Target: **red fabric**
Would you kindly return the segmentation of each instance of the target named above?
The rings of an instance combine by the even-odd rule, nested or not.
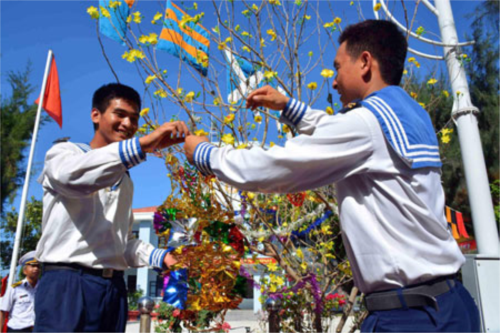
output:
[[[9,275],[7,274],[1,281],[1,285],[0,296],[4,296],[5,293],[7,288],[8,280]],[[8,312],[4,312],[5,316],[5,320],[4,325],[1,329],[1,332],[7,332],[7,326],[9,313]]]
[[[469,236],[467,232],[464,224],[463,219],[462,213],[457,211],[456,214],[457,223],[459,232],[460,235],[466,238],[469,238]]]
[[[62,129],[62,111],[59,80],[55,59],[55,57],[52,57],[51,66],[45,89],[43,104],[42,106],[46,111],[59,125]],[[40,97],[34,102],[39,105]]]
[[[4,295],[6,291],[7,287],[8,279],[9,275],[8,274],[1,280],[1,284],[0,297]]]

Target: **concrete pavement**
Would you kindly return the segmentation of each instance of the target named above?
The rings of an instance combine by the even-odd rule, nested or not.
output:
[[[226,316],[226,322],[230,324],[231,328],[230,333],[244,333],[248,332],[257,333],[267,333],[268,328],[267,325],[260,327],[257,315],[253,314],[253,310],[229,310]],[[139,322],[127,322],[126,333],[139,333]],[[349,318],[347,322],[342,331],[342,333],[347,333],[350,329],[352,321],[352,318]],[[332,324],[328,332],[334,332],[337,324],[340,318],[335,318],[333,325]],[[154,332],[154,323],[153,321],[151,332]],[[188,332],[188,330],[183,330],[183,332]]]

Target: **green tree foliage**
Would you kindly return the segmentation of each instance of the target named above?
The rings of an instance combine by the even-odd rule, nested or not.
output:
[[[20,256],[30,251],[35,250],[41,235],[42,207],[43,207],[42,201],[37,200],[32,196],[31,201],[27,201],[25,213],[25,220],[20,247],[19,252]],[[2,236],[0,243],[1,252],[0,253],[0,259],[3,267],[10,265],[14,245],[14,241],[18,217],[18,212],[14,209],[6,213],[5,214],[0,223],[0,228]]]
[[[25,158],[23,153],[30,143],[36,116],[37,106],[29,102],[29,96],[34,91],[34,87],[29,83],[29,77],[31,70],[29,62],[25,70],[20,72],[15,72],[11,71],[7,73],[9,83],[12,89],[12,95],[4,99],[2,96],[1,107],[1,147],[2,151],[0,155],[1,181],[1,214],[4,215],[4,206],[9,202],[11,203],[15,196],[18,189],[23,184],[25,173],[25,167],[23,163]],[[46,119],[45,117],[40,120],[42,124]]]

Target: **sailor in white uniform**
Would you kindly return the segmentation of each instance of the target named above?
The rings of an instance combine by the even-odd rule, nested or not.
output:
[[[38,262],[35,258],[35,251],[30,251],[20,258],[19,264],[22,268],[25,278],[9,287],[0,302],[0,327],[4,327],[4,322],[6,318],[6,312],[8,315],[7,332],[32,332],[35,320],[34,304],[40,273],[40,266]]]
[[[212,174],[225,183],[247,191],[291,193],[315,188],[335,183],[344,243],[352,269],[355,284],[366,296],[366,305],[370,314],[363,324],[362,331],[477,331],[479,327],[477,307],[468,293],[455,278],[465,259],[447,227],[444,215],[444,192],[441,185],[441,163],[437,139],[429,116],[426,111],[399,86],[404,67],[407,44],[404,36],[392,22],[368,20],[346,28],[339,38],[339,47],[334,63],[337,74],[332,87],[340,93],[344,109],[333,117],[320,110],[313,110],[305,104],[281,94],[270,86],[256,90],[247,97],[247,106],[251,108],[264,107],[282,111],[281,121],[295,128],[300,135],[288,141],[284,147],[275,146],[266,151],[258,147],[247,150],[238,150],[230,146],[219,148],[208,143],[206,138],[188,137],[184,146],[188,158],[204,175]]]
[[[45,296],[37,299],[35,308],[37,320],[35,326],[36,332],[111,331],[124,332],[127,316],[127,295],[123,274],[126,268],[149,266],[163,269],[176,261],[168,252],[134,238],[132,232],[133,217],[132,212],[133,186],[128,170],[146,160],[146,153],[182,142],[189,131],[183,122],[165,123],[149,134],[139,138],[133,136],[137,131],[141,101],[139,94],[130,87],[120,84],[108,84],[98,89],[93,95],[91,115],[95,132],[89,144],[66,142],[58,142],[47,152],[43,171],[39,180],[44,188],[42,235],[37,247],[37,258],[43,265],[43,276],[38,290]]]

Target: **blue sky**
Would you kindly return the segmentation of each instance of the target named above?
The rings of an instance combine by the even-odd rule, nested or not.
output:
[[[35,172],[30,184],[29,197],[42,198],[42,188],[35,180],[43,167],[44,155],[57,138],[68,136],[75,142],[89,142],[93,134],[92,125],[90,119],[91,95],[101,85],[115,80],[102,55],[96,36],[95,22],[87,14],[86,9],[92,5],[97,7],[98,1],[0,1],[1,17],[1,89],[2,97],[8,96],[11,91],[6,79],[6,72],[23,70],[28,61],[32,62],[31,82],[38,91],[31,96],[33,101],[38,97],[48,50],[52,49],[55,54],[60,78],[63,110],[63,126],[61,130],[54,121],[48,122],[39,132],[34,161]],[[169,195],[170,187],[163,161],[154,157],[149,157],[148,161],[130,170],[135,184],[134,208],[158,205]],[[134,66],[121,59],[121,54],[126,50],[114,41],[101,37],[121,81],[135,88],[142,94],[143,87]],[[331,1],[330,5],[337,16],[342,17],[342,26],[359,21],[359,16],[354,7],[360,6],[365,18],[374,18],[371,1],[356,1],[354,6],[350,6],[350,1]],[[469,21],[464,15],[473,11],[479,1],[451,1],[459,37],[462,42],[469,26]],[[433,37],[432,33],[438,33],[437,20],[422,4],[414,27],[424,26],[429,37]],[[145,15],[148,22],[160,7],[160,1],[151,1],[139,0],[135,8]],[[198,1],[200,10],[204,10],[206,14],[203,24],[208,28],[214,27],[215,22],[212,2]],[[177,59],[165,53],[159,56],[169,70],[175,71],[178,65]],[[413,47],[435,54],[441,55],[441,50],[411,41]],[[423,66],[422,73],[444,65],[417,58]],[[197,90],[196,83],[186,80],[185,90]],[[334,54],[332,48],[330,58],[326,58],[330,69]],[[19,207],[20,192],[14,203],[14,207]],[[212,43],[211,52],[217,52],[216,44]],[[183,2],[188,8],[191,2]],[[413,3],[408,3],[408,7],[412,9]],[[235,0],[235,6],[242,5]],[[317,81],[321,80],[317,71]],[[327,7],[327,1],[321,4]],[[332,16],[324,20],[333,20]]]

